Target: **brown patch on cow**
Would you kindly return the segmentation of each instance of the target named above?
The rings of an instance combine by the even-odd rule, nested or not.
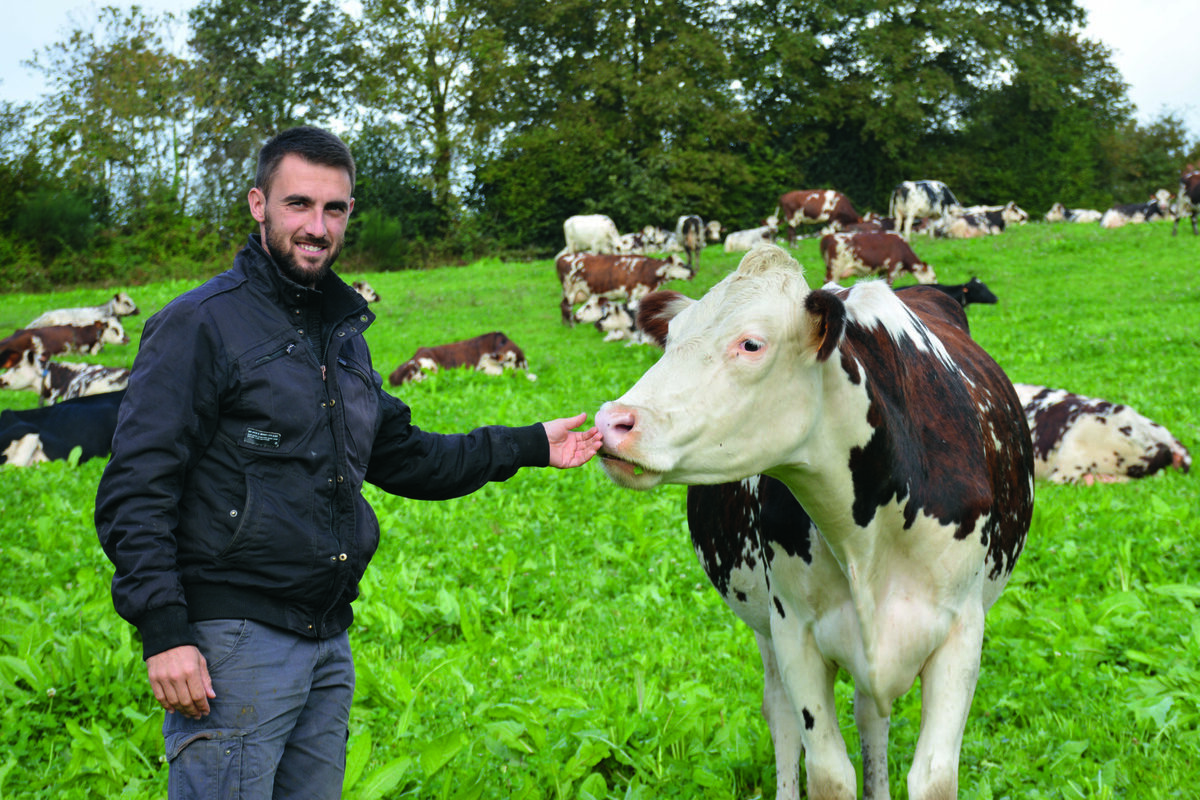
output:
[[[816,290],[808,294],[805,299],[805,309],[817,318],[818,322],[813,334],[818,362],[827,360],[840,343],[846,322],[845,306],[838,298],[826,291]]]

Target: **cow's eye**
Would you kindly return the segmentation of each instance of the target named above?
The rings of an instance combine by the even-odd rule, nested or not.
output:
[[[746,339],[741,342],[740,348],[745,352],[750,353],[759,352],[764,346],[763,342],[753,339]]]

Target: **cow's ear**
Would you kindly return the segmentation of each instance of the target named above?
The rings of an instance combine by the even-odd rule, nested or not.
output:
[[[821,361],[827,360],[837,348],[844,330],[846,313],[844,305],[840,299],[827,290],[814,290],[805,297],[805,307],[810,319],[812,340],[817,359]]]
[[[670,320],[694,301],[679,292],[664,290],[650,293],[640,301],[636,319],[636,327],[650,338],[660,347],[665,347]]]

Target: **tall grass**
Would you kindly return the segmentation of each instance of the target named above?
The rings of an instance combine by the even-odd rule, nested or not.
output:
[[[358,673],[346,792],[348,798],[755,798],[775,795],[771,740],[759,713],[761,676],[754,640],[709,587],[688,545],[681,486],[637,494],[618,489],[591,465],[572,471],[530,470],[460,500],[424,504],[369,491],[383,526],[383,544],[364,582],[352,635]],[[960,795],[966,798],[1191,797],[1200,781],[1200,569],[1197,477],[1174,472],[1127,484],[1086,487],[1039,485],[1031,537],[1007,590],[989,615],[981,678],[964,740]],[[0,797],[163,797],[160,720],[131,630],[112,610],[107,591],[112,568],[100,552],[91,523],[94,488],[103,464],[0,468],[0,696]],[[914,247],[948,284],[979,275],[1001,299],[999,305],[969,307],[972,332],[1016,381],[1040,383],[1129,404],[1171,430],[1195,451],[1200,438],[1200,240],[1155,223],[1106,232],[1092,226],[1030,224],[990,239],[956,242],[915,239]],[[536,378],[448,373],[398,391],[422,428],[452,432],[487,423],[520,424],[595,408],[620,394],[657,358],[652,348],[605,343],[594,329],[561,327],[552,264],[486,261],[458,269],[364,275],[383,297],[368,335],[379,371],[388,373],[417,347],[501,329],[525,350]],[[890,758],[892,795],[901,797],[919,723],[919,687],[896,705]],[[0,324],[16,328],[47,307],[101,302],[103,292],[5,296]],[[127,321],[135,342],[146,316],[191,283],[128,287],[144,313]],[[672,286],[697,297],[739,260],[710,246],[695,281]],[[849,750],[857,753],[848,682],[837,687]],[[816,284],[823,272],[813,239],[795,250]],[[93,358],[111,364],[130,364],[137,343]],[[32,393],[0,393],[2,407],[32,406]]]

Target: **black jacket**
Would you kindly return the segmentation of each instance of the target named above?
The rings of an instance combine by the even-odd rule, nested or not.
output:
[[[117,613],[140,629],[144,657],[193,641],[188,621],[221,618],[250,618],[317,638],[339,633],[349,626],[360,579],[379,542],[379,525],[360,488],[366,480],[391,493],[419,499],[444,499],[470,493],[489,481],[505,480],[523,466],[547,466],[550,454],[543,427],[484,427],[467,434],[444,435],[424,432],[411,424],[410,409],[383,389],[362,334],[375,318],[360,296],[332,273],[313,291],[283,278],[254,235],[231,269],[177,298],[147,322],[113,439],[113,453],[99,486],[94,517],[101,543],[116,567],[112,588]]]

